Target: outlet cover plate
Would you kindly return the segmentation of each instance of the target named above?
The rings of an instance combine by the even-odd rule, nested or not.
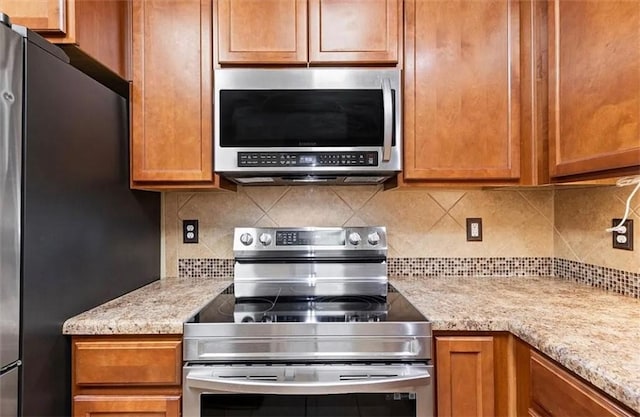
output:
[[[188,244],[198,243],[198,220],[183,220],[182,223],[183,239],[183,243]]]
[[[482,241],[483,230],[482,229],[482,218],[466,218],[466,241]]]
[[[619,249],[633,251],[633,242],[634,238],[633,231],[633,222],[632,218],[625,221],[624,226],[626,226],[627,230],[625,234],[622,234],[615,231],[612,232],[612,245],[614,249]],[[612,221],[612,227],[617,226],[622,219],[621,218],[615,219],[615,217]],[[618,236],[626,236],[626,242],[622,243],[618,242]]]

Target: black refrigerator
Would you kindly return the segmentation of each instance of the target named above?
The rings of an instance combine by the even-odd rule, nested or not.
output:
[[[61,50],[21,27],[9,25],[7,17],[0,14],[0,362],[0,416],[69,416],[71,412],[71,386],[70,339],[61,334],[62,325],[67,318],[156,280],[160,273],[160,194],[129,190],[128,100],[69,64],[69,59]]]

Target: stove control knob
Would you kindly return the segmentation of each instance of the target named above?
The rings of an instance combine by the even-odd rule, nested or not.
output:
[[[362,239],[358,232],[353,232],[349,234],[348,239],[349,243],[353,245],[359,245]]]
[[[259,241],[265,246],[267,246],[271,244],[272,240],[272,238],[270,234],[266,233],[262,233],[259,237]]]
[[[245,323],[251,323],[255,321],[252,316],[246,316],[242,318],[242,322]]]
[[[248,246],[252,244],[253,242],[253,238],[251,234],[249,233],[243,233],[240,237],[240,241],[243,245]]]
[[[373,232],[368,235],[368,240],[369,244],[373,246],[377,245],[380,241],[380,237],[378,233],[377,232]]]

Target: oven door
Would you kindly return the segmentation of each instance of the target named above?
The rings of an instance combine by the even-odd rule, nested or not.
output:
[[[301,416],[346,417],[367,416],[390,417],[433,417],[434,409],[433,366],[424,364],[349,364],[253,365],[239,364],[235,365],[186,365],[183,370],[183,417],[213,417],[232,416],[239,417],[284,416],[297,417]]]

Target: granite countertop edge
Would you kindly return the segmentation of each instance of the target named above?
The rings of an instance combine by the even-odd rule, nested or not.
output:
[[[634,410],[640,414],[640,376],[634,375],[640,364],[632,361],[640,359],[640,319],[640,300],[608,293],[583,285],[548,277],[476,278],[424,277],[391,277],[390,282],[431,321],[433,331],[502,331],[511,333]],[[63,324],[63,333],[69,335],[183,334],[183,324],[205,305],[231,284],[231,278],[164,278],[69,319]],[[572,303],[562,304],[562,297],[593,297],[592,303],[611,303],[615,313],[624,319],[629,313],[633,323],[631,340],[622,340],[623,333],[599,333],[596,326],[592,337],[587,326],[572,328],[570,320],[594,312],[571,308]],[[632,364],[618,363],[608,367],[606,354],[594,355],[592,350],[614,348],[623,342],[633,350],[624,354],[630,355]],[[554,322],[563,322],[580,335],[575,337],[554,328]],[[526,290],[540,292],[522,300],[508,301],[510,296],[517,298]],[[584,346],[580,337],[595,339]],[[540,295],[547,295],[550,300],[536,299]],[[452,307],[465,305],[462,312]],[[495,302],[487,303],[488,293]],[[601,317],[595,317],[596,321],[608,322]],[[622,328],[632,323],[618,323]]]

